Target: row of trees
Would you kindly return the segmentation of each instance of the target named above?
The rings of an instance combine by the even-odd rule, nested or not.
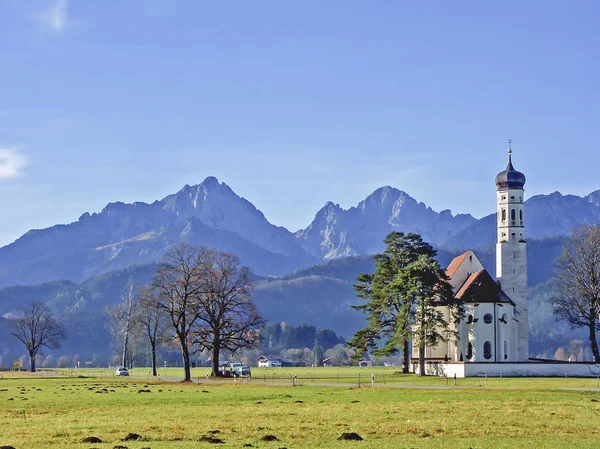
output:
[[[169,249],[159,264],[151,284],[136,293],[133,282],[129,282],[120,303],[108,310],[111,330],[121,343],[121,364],[126,367],[131,359],[130,349],[132,340],[143,334],[151,346],[153,372],[156,376],[156,352],[160,344],[167,342],[177,345],[180,349],[184,367],[185,381],[191,381],[191,356],[200,351],[209,351],[212,356],[212,376],[219,376],[219,356],[221,351],[235,352],[240,349],[255,346],[258,342],[260,328],[264,325],[264,321],[257,311],[251,297],[251,284],[248,268],[241,266],[236,256],[182,243]],[[49,308],[40,302],[33,301],[11,320],[12,335],[24,344],[28,352],[31,372],[36,371],[36,357],[42,347],[57,349],[65,336],[65,330],[62,324],[55,320]]]
[[[263,348],[292,351],[289,355],[298,358],[293,348],[300,348],[301,352],[317,343],[317,359],[322,360],[322,346],[327,350],[344,341],[332,331],[304,324],[296,327],[280,322],[266,327],[251,299],[251,285],[248,268],[242,267],[235,256],[185,244],[181,244],[170,249],[162,259],[150,284],[138,292],[130,279],[119,302],[114,306],[107,309],[109,328],[119,346],[120,362],[121,366],[130,366],[143,339],[147,342],[150,352],[153,375],[157,375],[157,351],[161,345],[177,346],[181,353],[186,381],[191,379],[191,359],[199,352],[210,353],[213,377],[219,375],[219,357],[222,352],[234,353],[240,349],[256,347],[260,341]],[[41,347],[57,348],[65,335],[64,327],[54,319],[48,307],[38,302],[33,302],[14,321],[14,335],[26,345],[29,354],[31,371],[35,371],[36,357]]]
[[[191,381],[191,357],[199,351],[211,352],[212,367],[211,376],[219,376],[219,356],[222,351],[234,353],[240,349],[252,347],[258,343],[260,328],[265,324],[252,301],[251,292],[252,286],[247,268],[240,265],[238,258],[230,254],[218,252],[202,247],[192,246],[184,243],[171,248],[161,260],[151,283],[135,296],[133,283],[130,283],[119,304],[109,310],[113,334],[119,337],[122,344],[122,363],[125,367],[130,359],[130,340],[135,335],[143,334],[147,339],[151,349],[153,374],[156,375],[156,349],[163,343],[175,344],[180,348],[184,369],[185,381]]]

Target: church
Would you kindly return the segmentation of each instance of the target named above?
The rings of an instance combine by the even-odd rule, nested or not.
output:
[[[457,322],[451,321],[449,310],[444,306],[439,306],[450,324],[451,329],[458,335],[458,339],[425,347],[425,374],[459,378],[481,376],[600,377],[600,364],[584,362],[568,362],[553,360],[529,359],[528,334],[527,245],[525,238],[524,193],[525,175],[515,169],[512,163],[512,150],[508,149],[508,166],[495,177],[497,198],[496,281],[486,270],[473,251],[469,250],[455,258],[445,270],[455,297],[464,304],[464,318]],[[412,372],[419,372],[419,347],[413,340],[412,355]]]
[[[448,362],[474,363],[485,362],[503,363],[529,362],[526,240],[524,232],[524,195],[525,175],[515,169],[512,163],[512,152],[509,148],[507,168],[496,176],[497,204],[496,281],[485,269],[473,251],[469,250],[452,261],[446,270],[455,297],[464,303],[464,317],[459,323],[451,323],[452,329],[457,332],[459,339],[426,347],[425,360],[430,366]],[[418,363],[419,348],[414,345],[413,350],[413,361]]]

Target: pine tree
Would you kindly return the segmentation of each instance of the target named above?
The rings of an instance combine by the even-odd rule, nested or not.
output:
[[[455,301],[444,273],[434,259],[437,252],[417,234],[410,233],[392,232],[384,240],[386,247],[383,253],[374,256],[376,264],[375,273],[361,273],[354,287],[358,295],[366,303],[353,307],[367,315],[368,325],[356,333],[349,344],[356,352],[355,357],[361,357],[366,351],[378,356],[393,355],[403,350],[403,372],[407,374],[409,366],[409,345],[411,338],[411,327],[416,322],[422,324],[419,328],[420,344],[424,345],[428,342],[432,344],[454,336],[437,307],[441,304],[449,305],[453,312],[452,317],[459,319],[462,308]]]

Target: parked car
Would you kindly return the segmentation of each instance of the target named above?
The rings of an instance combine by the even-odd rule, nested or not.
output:
[[[233,375],[240,376],[251,376],[251,371],[250,367],[240,364],[242,363],[236,362],[231,363],[227,362],[220,366],[219,370],[223,376],[228,377],[232,377]]]
[[[116,370],[115,375],[118,376],[129,376],[129,372],[128,372],[127,368],[122,367],[118,367]]]

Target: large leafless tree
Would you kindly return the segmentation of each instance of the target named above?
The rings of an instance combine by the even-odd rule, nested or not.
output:
[[[199,301],[204,292],[205,285],[204,278],[205,261],[210,251],[203,247],[196,247],[183,243],[168,250],[157,267],[157,271],[151,285],[156,293],[157,307],[165,313],[175,341],[180,346],[184,367],[185,381],[191,381],[191,368],[190,357],[199,349],[194,344],[194,335],[200,315]]]
[[[599,313],[600,309],[600,225],[592,225],[577,228],[563,248],[563,252],[556,262],[558,293],[552,300],[555,314],[558,318],[568,321],[574,327],[587,327],[589,332],[589,339],[595,363],[600,363],[600,353],[596,334],[600,329]]]
[[[159,301],[158,294],[152,287],[148,287],[140,292],[136,306],[136,314],[140,332],[147,338],[150,345],[153,376],[157,376],[157,350],[166,337],[166,312]]]
[[[199,327],[194,333],[195,341],[201,349],[209,350],[212,355],[212,368],[211,377],[219,376],[219,356],[221,351],[227,351],[233,353],[243,348],[252,348],[259,340],[259,329],[264,325],[264,321],[258,312],[252,300],[251,291],[252,286],[248,268],[241,266],[238,258],[231,254],[209,251],[204,261],[202,269],[202,286],[199,298]]]
[[[28,352],[30,364],[30,371],[35,373],[36,369],[35,359],[39,351],[43,346],[52,349],[56,349],[60,347],[60,341],[65,338],[65,333],[64,328],[53,316],[49,308],[45,305],[38,301],[32,301],[22,309],[17,317],[11,320],[11,324],[12,330],[11,334],[24,344]]]

